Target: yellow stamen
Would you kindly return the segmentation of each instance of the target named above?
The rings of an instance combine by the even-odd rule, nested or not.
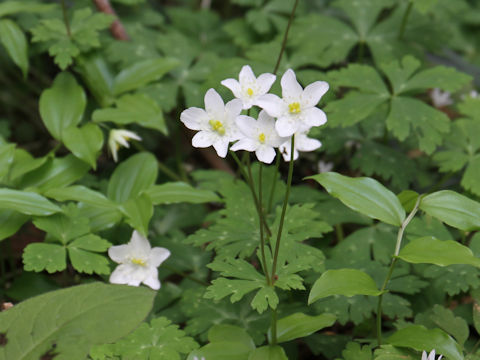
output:
[[[221,135],[224,135],[225,133],[225,129],[222,123],[223,122],[221,122],[217,120],[210,120],[209,123],[213,131],[215,131]]]
[[[252,96],[254,92],[252,92],[254,91],[250,88],[247,89],[247,94],[250,96]]]
[[[301,109],[300,108],[300,104],[298,102],[294,102],[288,105],[290,114],[291,113],[296,114],[300,113]]]
[[[264,133],[260,133],[258,137],[258,138],[261,144],[262,142],[262,145],[265,141],[266,137]]]
[[[146,265],[146,262],[144,260],[135,258],[132,258],[131,261],[132,263],[137,265],[144,266]]]

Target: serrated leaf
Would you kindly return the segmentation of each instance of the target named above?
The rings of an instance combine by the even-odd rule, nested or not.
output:
[[[23,32],[17,24],[11,20],[7,19],[2,19],[0,22],[0,41],[3,45],[7,51],[9,55],[15,64],[19,66],[22,71],[24,77],[26,77],[28,71],[28,67],[27,40]]]
[[[96,124],[89,123],[80,128],[72,127],[63,130],[62,140],[65,145],[75,156],[89,164],[95,171],[96,167],[96,162],[99,152],[102,148],[104,140],[102,131],[100,129]]]
[[[54,351],[58,359],[75,359],[86,358],[90,349],[93,345],[113,342],[131,332],[147,315],[151,309],[155,292],[146,288],[92,283],[51,292],[30,299],[17,305],[8,311],[0,313],[0,333],[6,333],[6,345],[1,348],[0,358],[24,360],[40,358],[47,353]],[[99,323],[98,318],[104,319]]]
[[[90,234],[77,238],[69,244],[69,247],[73,247],[89,251],[98,252],[105,252],[112,244],[106,240],[96,235],[92,234]]]
[[[403,92],[406,87],[407,82],[418,69],[421,65],[420,61],[414,57],[409,55],[402,58],[401,61],[394,61],[385,63],[380,66],[382,70],[388,78],[391,84],[393,89],[393,93],[397,95]]]
[[[59,207],[37,193],[3,188],[0,191],[0,208],[3,209],[14,210],[26,215],[32,215],[45,216],[62,211]]]
[[[454,92],[459,90],[469,82],[472,80],[471,76],[458,71],[454,67],[436,66],[435,67],[422,71],[416,74],[408,80],[405,86],[401,91],[404,92],[412,90],[434,88],[439,88],[450,92]]]
[[[274,310],[276,309],[279,303],[279,299],[273,287],[264,286],[257,292],[251,303],[252,308],[256,310],[261,314],[269,307]]]
[[[217,202],[221,200],[214,192],[207,190],[195,188],[184,182],[172,182],[159,185],[154,185],[144,192],[152,199],[153,205],[177,203],[181,202],[194,203]]]
[[[93,273],[100,274],[110,274],[110,269],[109,262],[106,256],[93,253],[78,248],[70,244],[68,247],[68,252],[69,258],[75,270],[82,273],[93,274]]]
[[[24,250],[22,257],[23,257],[24,269],[27,271],[32,271],[39,272],[45,270],[50,273],[64,270],[67,266],[66,261],[66,250],[63,245],[40,243],[34,243],[28,245]]]
[[[361,346],[360,344],[353,342],[349,342],[346,347],[342,352],[342,353],[344,360],[371,360],[372,358],[372,351],[371,347],[367,345]]]
[[[468,292],[470,288],[474,289],[480,287],[480,272],[477,268],[470,265],[451,265],[447,267],[441,267],[434,265],[430,265],[424,272],[424,276],[428,279],[432,279],[431,281],[435,288],[439,289],[451,296],[454,296],[463,292]]]
[[[374,297],[370,297],[361,295],[354,296],[350,298],[338,295],[332,297],[326,298],[311,305],[310,306],[314,308],[317,313],[321,313],[325,312],[333,314],[337,317],[337,321],[342,325],[344,325],[350,321],[357,325],[361,324],[367,319],[371,318],[373,313],[377,307],[378,299]],[[388,295],[388,293],[383,296]]]
[[[327,74],[330,81],[336,86],[350,87],[355,88],[364,92],[374,93],[380,95],[389,95],[389,91],[379,73],[371,66],[359,64],[350,64],[349,66],[337,71],[331,71]]]

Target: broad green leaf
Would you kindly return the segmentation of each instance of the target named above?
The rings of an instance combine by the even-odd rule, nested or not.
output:
[[[132,227],[137,230],[146,237],[148,234],[149,222],[153,215],[153,205],[149,197],[145,194],[141,194],[135,198],[132,198],[123,203],[119,207],[123,214],[127,216],[126,222]]]
[[[112,244],[106,240],[96,235],[92,234],[87,235],[83,236],[76,239],[69,244],[69,247],[74,247],[85,250],[96,252],[105,252]]]
[[[52,273],[63,270],[67,267],[66,260],[66,250],[63,245],[43,243],[34,243],[29,245],[24,249],[23,256],[24,270],[38,272],[46,270],[47,272]]]
[[[428,195],[423,198],[420,204],[420,209],[424,211],[428,214],[453,227],[466,231],[476,230],[480,228],[480,203],[470,199],[453,191],[447,190],[443,190]]]
[[[375,360],[418,360],[419,357],[417,353],[412,350],[397,348],[391,345],[381,345],[381,347],[376,349],[374,355],[375,353]]]
[[[2,188],[4,189],[0,189],[0,208],[5,209],[14,210],[26,215],[33,215],[46,216],[61,211],[60,208],[42,196],[36,193],[24,191]]]
[[[111,343],[128,334],[142,322],[151,310],[156,292],[144,287],[109,285],[98,282],[50,292],[27,300],[0,314],[0,333],[6,334],[6,345],[0,347],[0,359],[4,360],[11,359],[20,360],[39,359],[47,353],[54,352],[57,359],[85,359],[93,345]]]
[[[82,87],[78,84],[73,76],[67,72],[61,72],[55,79],[52,87],[42,92],[39,102],[40,115],[45,125],[52,136],[57,140],[61,140],[63,136],[63,132],[68,128],[76,125],[81,121],[86,105],[86,96]]]
[[[25,215],[12,210],[6,210],[2,209],[0,212],[0,241],[16,233],[24,223],[28,220],[28,216]]]
[[[89,218],[90,227],[92,232],[97,232],[111,228],[122,220],[122,214],[117,207],[111,207],[99,206],[87,203],[83,203],[79,205],[79,207],[81,216],[84,216]]]
[[[48,160],[47,156],[40,158],[34,158],[26,151],[22,149],[15,149],[14,160],[10,170],[9,177],[13,182],[23,175],[38,168],[44,164]]]
[[[93,274],[93,273],[100,274],[110,274],[110,269],[109,262],[106,256],[94,253],[80,249],[76,247],[72,243],[68,247],[68,254],[73,267],[77,271],[82,273]]]
[[[338,198],[346,205],[354,210],[370,217],[395,226],[400,226],[405,218],[405,211],[400,202],[394,194],[374,179],[361,177],[362,178],[351,178],[337,173],[329,172],[308,177],[320,183],[333,196]]]
[[[62,140],[65,145],[75,156],[89,164],[95,171],[96,167],[96,162],[99,152],[102,148],[104,140],[102,130],[95,124],[89,123],[80,128],[78,128],[73,126],[64,130]]]
[[[313,333],[326,327],[332,326],[335,322],[336,318],[335,315],[329,314],[323,314],[316,316],[311,316],[301,313],[295,313],[277,321],[277,342],[280,343],[285,342],[299,338],[307,337]],[[271,327],[268,332],[269,341],[271,341],[272,331]]]
[[[343,295],[349,297],[356,295],[364,295],[377,296],[381,294],[381,291],[379,291],[375,282],[369,275],[362,271],[354,269],[341,269],[337,270],[328,270],[322,274],[320,278],[316,280],[310,292],[308,302],[310,304],[320,299],[333,295]]]
[[[45,4],[34,2],[27,1],[21,0],[23,1],[5,1],[0,4],[0,18],[6,15],[10,15],[19,13],[23,12],[34,13],[38,13],[47,12],[53,10],[58,6],[55,4]]]
[[[114,94],[118,95],[124,92],[134,90],[153,81],[159,80],[166,73],[178,66],[178,60],[171,58],[161,58],[157,59],[150,59],[135,64],[130,67],[123,70],[117,75],[114,81],[113,90]]]
[[[428,329],[423,326],[416,325],[412,325],[398,330],[386,340],[387,343],[398,347],[405,347],[412,348],[418,351],[425,351],[429,352],[435,348],[437,354],[441,354],[449,359],[456,360],[464,360],[459,345],[448,335],[440,329]]]
[[[106,107],[112,104],[114,100],[112,88],[113,86],[113,75],[107,63],[103,57],[97,54],[89,56],[80,56],[77,60],[77,71],[79,72],[90,91],[95,98],[102,107]]]
[[[247,360],[289,360],[285,353],[282,347],[278,345],[269,345],[267,346],[263,346],[256,349],[251,352]]]
[[[143,94],[131,94],[123,96],[116,101],[116,108],[109,108],[96,110],[92,115],[92,119],[96,122],[103,122],[110,121],[119,125],[123,125],[132,123],[136,123],[142,126],[160,131],[166,135],[168,132],[162,112],[157,103],[150,96]]]
[[[47,190],[44,194],[46,196],[62,202],[72,200],[85,203],[90,204],[101,207],[112,208],[116,208],[117,205],[111,201],[104,195],[101,193],[81,185],[74,185],[69,187],[59,188],[54,188]]]
[[[181,202],[194,203],[219,202],[220,198],[212,191],[195,188],[184,182],[172,182],[159,185],[154,185],[144,192],[152,199],[153,205],[177,203]]]
[[[2,19],[0,22],[0,41],[3,45],[7,51],[14,63],[19,66],[23,74],[25,78],[28,71],[28,67],[27,40],[23,32],[17,24],[11,20],[7,19]]]
[[[412,263],[427,263],[442,266],[446,266],[456,264],[461,264],[472,265],[480,267],[480,258],[475,257],[469,248],[455,241],[449,240],[444,241],[431,237],[423,237],[410,241],[400,252],[398,257],[405,261]]]
[[[132,156],[118,166],[113,173],[108,184],[107,194],[108,198],[118,203],[122,203],[137,196],[152,186],[156,180],[158,172],[156,159],[151,153],[143,152]]]
[[[208,333],[208,338],[211,343],[216,342],[228,341],[241,343],[250,348],[255,350],[255,345],[252,339],[248,333],[242,328],[237,326],[226,324],[219,324],[213,326]]]

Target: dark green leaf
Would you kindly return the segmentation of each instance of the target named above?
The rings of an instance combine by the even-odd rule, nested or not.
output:
[[[180,182],[174,182],[172,183],[167,183],[159,185],[155,185],[149,188],[146,193],[155,205],[177,203],[181,202],[194,203],[217,202],[221,199],[212,191],[194,188],[186,183]]]
[[[23,73],[24,77],[26,77],[28,70],[27,40],[23,32],[17,24],[11,20],[7,19],[2,19],[0,22],[0,41],[6,49],[11,58],[15,64],[19,66]]]

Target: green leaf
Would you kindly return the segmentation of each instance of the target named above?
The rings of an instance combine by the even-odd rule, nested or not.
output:
[[[105,252],[112,244],[106,240],[96,235],[92,234],[89,234],[78,238],[69,244],[69,247],[73,247],[89,251],[98,252]]]
[[[4,182],[8,183],[10,176],[4,179],[7,175],[10,175],[12,164],[14,161],[16,149],[16,144],[0,144],[0,184]]]
[[[68,254],[73,267],[77,271],[81,273],[92,274],[94,273],[99,274],[110,274],[111,271],[109,265],[109,261],[105,256],[93,253],[76,248],[77,247],[68,246]]]
[[[89,218],[90,226],[92,232],[97,232],[111,228],[122,220],[122,214],[117,207],[110,207],[100,206],[84,203],[80,209],[80,215],[84,216]]]
[[[76,70],[79,72],[91,93],[102,107],[106,107],[112,104],[114,100],[114,97],[112,89],[113,85],[113,75],[105,59],[97,53],[89,56],[80,56],[77,60],[77,66]]]
[[[405,212],[401,204],[395,195],[374,179],[361,177],[362,178],[350,178],[333,172],[329,172],[307,177],[318,181],[333,196],[338,198],[346,205],[354,210],[370,217],[395,226],[400,226],[405,218]]]
[[[269,345],[267,346],[263,346],[256,349],[251,352],[247,360],[289,360],[285,353],[282,347],[278,345]]]
[[[39,272],[45,270],[50,273],[64,270],[67,266],[66,261],[66,250],[64,246],[55,244],[38,243],[29,244],[24,250],[23,255],[24,270]]]
[[[106,354],[109,358],[118,356],[122,358],[126,358],[139,360],[162,359],[181,360],[180,354],[186,354],[199,347],[193,338],[185,336],[184,332],[178,329],[178,325],[172,325],[170,320],[164,317],[160,317],[152,320],[150,324],[142,323],[135,331],[119,341],[113,344],[102,345],[94,347],[89,353],[93,360],[104,360]]]
[[[447,190],[443,190],[428,195],[422,198],[420,205],[420,209],[424,211],[428,214],[453,227],[466,231],[476,230],[480,228],[480,203],[470,199],[453,191]]]
[[[114,95],[118,95],[127,91],[135,90],[153,81],[159,80],[162,76],[179,65],[178,59],[170,58],[161,58],[157,59],[151,59],[136,63],[132,66],[121,71],[116,77],[114,81],[113,90]]]
[[[38,13],[47,12],[53,10],[58,6],[55,4],[43,4],[35,2],[25,1],[21,1],[5,1],[0,4],[0,17],[7,15],[11,15],[23,12],[34,13]]]
[[[403,92],[420,89],[437,88],[451,92],[454,92],[459,90],[473,79],[472,77],[464,73],[457,71],[454,67],[437,66],[420,72],[409,79],[402,91]]]
[[[342,353],[344,360],[372,360],[372,350],[370,346],[366,345],[362,346],[359,344],[355,342],[349,342],[346,347],[342,352]]]
[[[389,95],[389,91],[380,75],[375,68],[367,65],[355,64],[350,64],[349,66],[340,70],[328,72],[328,78],[330,79],[334,86],[350,87],[355,88],[364,92],[373,93],[381,95]]]
[[[423,237],[410,241],[400,252],[398,257],[405,261],[412,263],[427,263],[442,266],[446,266],[456,264],[461,264],[472,265],[480,267],[480,258],[476,258],[469,248],[455,241],[449,240],[444,241],[431,237]]]
[[[480,335],[480,294],[478,290],[476,290],[472,292],[472,296],[474,300],[473,309],[473,324],[478,335],[479,333]]]
[[[71,200],[85,203],[101,207],[111,208],[115,208],[118,206],[116,204],[109,200],[106,196],[101,193],[81,185],[74,185],[69,187],[59,188],[54,188],[50,189],[45,192],[45,196],[49,197],[61,202],[66,201],[71,201]]]
[[[0,314],[0,333],[6,334],[6,345],[2,346],[0,355],[4,359],[14,359],[18,360],[39,359],[46,354],[54,352],[58,358],[69,359],[83,359],[87,357],[91,347],[97,344],[111,343],[128,334],[139,325],[151,310],[155,292],[143,287],[135,287],[103,284],[98,282],[50,292],[30,299],[17,305],[13,308]]]
[[[86,96],[82,87],[78,85],[75,79],[70,73],[62,72],[55,79],[52,87],[42,92],[39,103],[40,113],[42,120],[50,133],[56,140],[61,140],[64,132],[69,127],[77,125],[81,121],[86,105]]]
[[[417,201],[419,195],[417,192],[410,190],[405,190],[403,191],[397,195],[397,197],[400,201],[406,212],[411,212],[414,208]]]
[[[378,290],[376,283],[369,275],[362,271],[354,269],[342,269],[338,270],[329,270],[323,273],[320,278],[316,280],[310,292],[308,302],[310,304],[320,299],[333,295],[343,295],[349,297],[356,295],[364,295],[377,296],[381,294],[382,292]]]
[[[172,182],[159,185],[154,185],[144,192],[152,199],[153,205],[177,203],[181,202],[194,203],[219,202],[220,198],[212,191],[195,188],[184,182]]]
[[[299,338],[307,337],[317,331],[333,325],[336,319],[335,315],[329,314],[323,314],[316,316],[311,316],[300,313],[295,313],[284,318],[278,320],[277,325],[277,342],[280,343],[285,342]],[[271,327],[268,332],[269,342],[271,342]]]
[[[106,122],[110,121],[120,125],[136,123],[142,126],[160,131],[165,134],[168,134],[168,130],[161,110],[157,103],[150,96],[143,94],[133,94],[131,95],[124,95],[116,101],[116,108],[99,109],[93,113],[92,118],[95,122]]]
[[[406,349],[400,349],[390,345],[381,345],[381,347],[376,349],[374,355],[375,353],[375,360],[418,360],[418,354],[414,353],[414,351]]]
[[[0,22],[0,41],[3,45],[7,51],[14,63],[19,66],[23,74],[25,78],[28,71],[28,67],[27,40],[23,32],[17,24],[11,20],[7,19],[2,19]]]
[[[208,333],[208,338],[210,342],[223,342],[221,341],[237,342],[241,343],[252,350],[255,349],[255,345],[252,339],[248,333],[244,329],[240,327],[226,324],[220,324],[212,326]]]
[[[393,89],[393,93],[397,95],[403,93],[409,78],[418,70],[421,65],[420,61],[414,57],[409,55],[410,56],[405,56],[399,61],[397,60],[385,63],[380,66],[382,70],[388,78],[391,84]]]
[[[279,303],[279,299],[273,287],[264,286],[257,292],[251,303],[252,308],[256,310],[261,314],[269,307],[274,310],[276,309]]]
[[[153,215],[153,205],[149,197],[144,194],[133,198],[121,204],[120,209],[127,218],[127,223],[146,237],[148,234],[149,222]]]
[[[99,151],[102,149],[104,140],[102,130],[95,124],[89,123],[80,128],[78,128],[73,126],[64,130],[63,133],[62,140],[65,145],[75,156],[91,165],[94,170],[96,169],[96,162]]]
[[[463,360],[460,347],[453,339],[440,329],[428,329],[423,326],[416,325],[412,325],[399,330],[398,330],[385,341],[390,344],[395,346],[412,348],[418,351],[425,351],[429,352],[435,348],[437,354],[441,354],[449,359],[456,360]]]
[[[118,203],[122,203],[134,198],[152,186],[156,180],[158,172],[156,159],[151,153],[143,152],[132,156],[118,166],[113,173],[108,184],[107,194],[108,198]]]
[[[32,192],[23,191],[3,188],[4,189],[0,189],[0,208],[5,209],[14,210],[26,215],[33,215],[46,216],[61,211],[60,208],[42,196]]]
[[[25,215],[12,210],[0,210],[0,241],[16,233],[24,223],[28,220],[28,216]]]
[[[27,173],[36,169],[43,165],[48,159],[46,156],[41,158],[33,158],[26,150],[16,148],[14,155],[14,160],[10,170],[9,178],[13,181],[15,181],[19,178]]]

